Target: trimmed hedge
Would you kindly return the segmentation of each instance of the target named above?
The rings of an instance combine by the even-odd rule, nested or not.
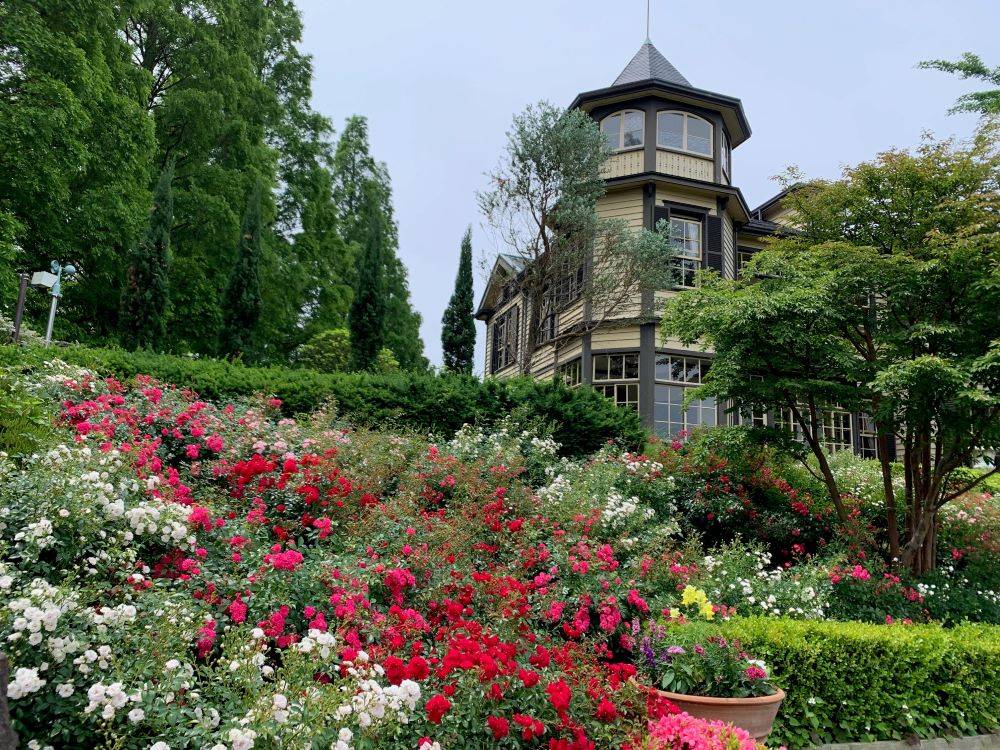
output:
[[[196,359],[145,352],[72,346],[56,349],[0,345],[0,366],[32,368],[53,357],[102,373],[125,379],[144,373],[164,382],[190,388],[206,400],[221,402],[262,393],[279,397],[287,414],[308,412],[332,397],[337,403],[338,413],[355,424],[383,428],[407,428],[449,437],[465,423],[489,425],[518,410],[518,417],[527,421],[537,420],[553,426],[553,435],[566,455],[578,456],[591,453],[610,440],[618,440],[631,449],[639,449],[647,438],[636,413],[615,407],[607,398],[588,388],[571,389],[551,381],[541,382],[525,378],[481,381],[470,376],[403,373],[376,375],[361,373],[324,373],[302,368],[252,367],[214,359]]]
[[[764,661],[787,694],[768,745],[784,744],[793,749],[822,743],[870,741],[916,737],[927,738],[996,732],[1000,726],[1000,626],[968,625],[947,629],[931,625],[876,625],[851,622],[816,622],[755,618],[733,620],[720,625],[724,634],[740,641],[748,653]]]

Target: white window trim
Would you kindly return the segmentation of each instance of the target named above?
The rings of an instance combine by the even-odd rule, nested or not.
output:
[[[714,160],[715,132],[714,126],[709,120],[694,114],[680,110],[658,110],[656,120],[656,145],[657,149],[681,153],[708,160]],[[683,147],[679,148],[661,144],[659,140],[659,125],[660,117],[665,114],[678,114],[684,117],[684,125],[682,137]],[[694,118],[707,124],[709,128],[709,154],[687,149],[688,133],[688,120]]]
[[[641,110],[631,109],[627,109],[611,113],[601,119],[599,126],[600,131],[603,137],[605,133],[604,126],[604,122],[615,116],[620,116],[618,136],[618,145],[612,151],[612,153],[620,153],[643,149],[645,146],[645,113]],[[630,113],[634,113],[639,114],[643,121],[642,136],[642,142],[634,146],[624,146],[624,137],[625,129],[624,124],[625,116]]]

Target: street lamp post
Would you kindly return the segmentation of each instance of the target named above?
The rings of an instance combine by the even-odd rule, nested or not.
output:
[[[52,298],[46,332],[45,339],[45,344],[50,345],[53,331],[55,316],[59,298],[61,297],[61,282],[64,272],[68,280],[76,274],[76,268],[70,264],[63,265],[58,261],[52,261],[50,267],[51,276],[47,277],[41,284],[50,287],[50,293]],[[36,274],[36,276],[41,276],[41,274]]]

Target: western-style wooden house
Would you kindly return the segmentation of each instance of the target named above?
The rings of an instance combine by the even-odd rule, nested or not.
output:
[[[599,216],[623,218],[631,227],[652,229],[664,219],[674,252],[674,273],[678,288],[693,285],[696,269],[711,268],[728,278],[736,278],[748,258],[787,223],[789,211],[782,205],[783,193],[752,209],[733,180],[733,153],[752,133],[740,99],[696,88],[647,40],[610,86],[579,94],[570,105],[589,114],[598,123],[612,152],[604,166],[606,193],[598,203]],[[594,327],[592,305],[583,299],[572,279],[568,290],[541,312],[517,284],[526,260],[512,255],[499,255],[475,316],[486,324],[485,376],[510,377],[526,372],[537,379],[560,378],[572,386],[593,387],[622,406],[636,409],[646,427],[667,438],[701,425],[711,426],[748,419],[793,429],[791,416],[778,413],[742,415],[710,398],[683,405],[685,390],[697,386],[711,365],[711,353],[660,338],[658,302],[675,291],[640,291]],[[874,457],[875,436],[868,418],[834,408],[825,412],[824,437],[828,451],[851,450]],[[529,326],[532,314],[542,317],[541,326]],[[537,331],[532,342],[526,340],[532,327]]]

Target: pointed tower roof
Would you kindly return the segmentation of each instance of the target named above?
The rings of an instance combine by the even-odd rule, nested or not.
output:
[[[647,40],[640,48],[611,86],[616,86],[650,80],[658,80],[686,87],[691,87],[690,82]]]

